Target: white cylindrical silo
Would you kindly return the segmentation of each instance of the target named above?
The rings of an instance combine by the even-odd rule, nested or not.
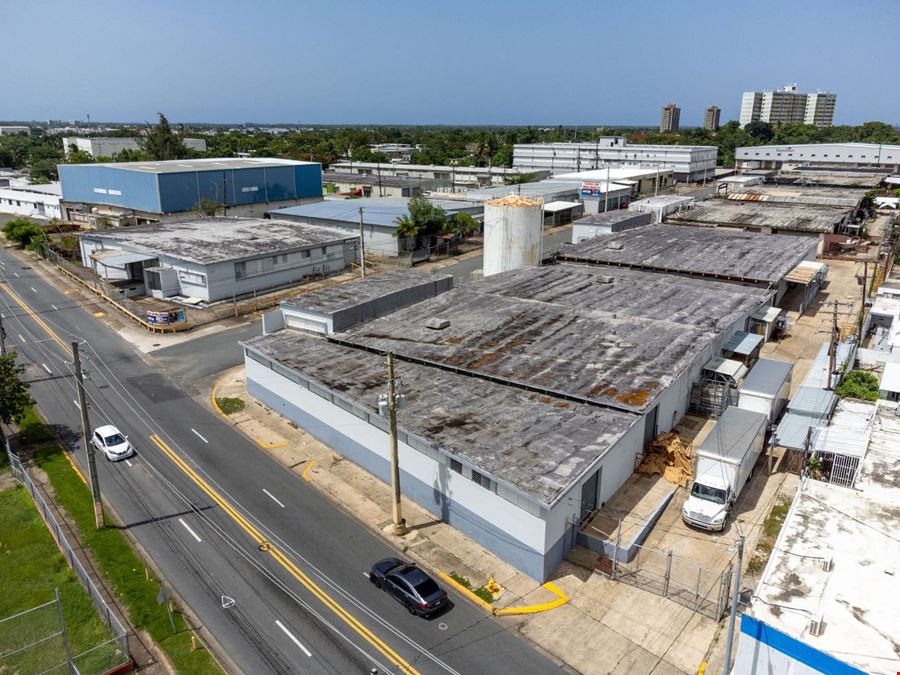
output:
[[[537,266],[540,262],[543,213],[543,204],[541,200],[512,195],[487,201],[484,205],[484,242],[483,275],[486,276],[527,266]]]

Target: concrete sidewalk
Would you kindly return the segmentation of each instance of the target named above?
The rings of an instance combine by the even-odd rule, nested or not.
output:
[[[676,603],[626,584],[619,584],[572,562],[563,562],[551,581],[571,600],[566,604],[542,613],[500,617],[495,620],[531,640],[536,645],[578,672],[589,674],[622,673],[696,673],[704,660],[720,624]],[[245,401],[245,410],[225,417],[297,475],[329,495],[336,505],[384,536],[408,556],[432,570],[468,577],[474,589],[494,579],[504,590],[494,604],[497,608],[546,603],[556,599],[553,593],[411,501],[403,499],[403,513],[412,532],[401,538],[391,534],[391,488],[247,395],[243,366],[223,373],[207,402],[222,415],[214,399],[230,397]]]

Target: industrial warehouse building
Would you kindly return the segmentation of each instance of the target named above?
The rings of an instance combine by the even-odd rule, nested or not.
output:
[[[324,172],[323,177],[323,183],[326,193],[333,189],[340,193],[361,197],[403,197],[408,198],[420,196],[432,191],[450,188],[450,180],[416,178],[412,177],[367,175],[336,172]]]
[[[322,173],[320,163],[275,159],[251,158],[224,158],[141,162],[82,164],[64,164],[58,166],[62,190],[63,206],[66,219],[87,227],[141,224],[191,218],[204,200],[226,206],[224,215],[262,217],[266,211],[279,206],[322,200]]]
[[[141,150],[139,139],[128,137],[63,137],[64,154],[69,155],[73,148],[87,153],[95,158],[101,157],[112,158],[118,153],[124,150],[137,151]],[[186,148],[199,152],[205,152],[207,148],[206,140],[195,138],[182,138],[181,142]]]
[[[816,244],[805,239],[786,235],[764,235],[746,232],[664,224],[652,224],[585,241],[576,245],[564,245],[558,254],[561,261],[590,265],[617,266],[674,275],[693,276],[769,288],[774,291],[773,304],[778,304],[791,286],[789,279],[794,272],[816,258]],[[812,283],[818,280],[804,278],[804,283]]]
[[[243,342],[249,393],[385,482],[390,474],[387,422],[378,415],[378,397],[385,391],[384,352],[393,352],[406,403],[399,413],[400,468],[403,493],[535,579],[546,580],[572,546],[580,521],[609,499],[630,475],[648,440],[672,427],[687,411],[693,384],[701,377],[702,368],[751,323],[751,316],[769,308],[776,294],[766,282],[784,275],[807,254],[801,239],[701,230],[717,243],[682,245],[682,252],[693,252],[694,275],[674,273],[664,265],[618,267],[585,261],[578,251],[606,237],[570,247],[580,265],[566,263],[501,272],[444,292],[429,287],[429,299],[400,302],[406,282],[401,278],[373,290],[350,291],[374,283],[376,277],[347,284],[343,292],[354,298],[351,319],[339,329],[315,328],[328,318],[306,323],[329,300],[319,301],[315,292],[295,299],[266,334]],[[391,293],[395,311],[367,311],[365,306]],[[675,266],[682,257],[659,229],[655,235]],[[704,278],[703,266],[720,265],[722,279]],[[615,238],[654,227],[686,232],[688,227],[649,226],[609,236]],[[337,311],[349,302],[338,298]]]
[[[31,184],[26,181],[18,180],[11,181],[5,178],[0,180],[0,213],[12,214],[42,219],[62,218],[60,184],[56,182],[45,184]]]
[[[821,144],[769,145],[736,148],[735,155],[737,168],[765,168],[780,169],[785,165],[794,164],[808,166],[823,165],[848,169],[860,167],[878,168],[894,172],[900,171],[900,146],[874,143],[825,143]]]
[[[358,236],[362,224],[367,255],[396,256],[409,251],[414,245],[413,240],[396,237],[397,218],[408,216],[409,199],[395,197],[346,200],[328,200],[270,211],[271,218],[323,226]],[[480,219],[483,210],[481,204],[473,204],[462,201],[429,200],[435,205],[444,209],[449,217],[462,211]]]
[[[336,172],[386,177],[395,176],[445,181],[449,183],[452,190],[506,185],[510,180],[520,178],[523,172],[516,168],[405,164],[344,161],[331,164],[329,169]],[[529,172],[534,180],[549,177],[550,171]]]
[[[644,169],[671,169],[677,182],[697,182],[714,178],[718,148],[713,146],[661,145],[629,144],[624,137],[604,137],[593,142],[563,143],[514,144],[513,167],[522,172],[545,170],[554,175],[602,168],[608,165],[612,167],[634,167]]]
[[[79,234],[82,264],[113,284],[125,295],[145,295],[199,305],[237,298],[288,286],[304,280],[342,271],[358,258],[358,238],[339,231],[299,223],[249,218],[233,218],[229,217],[156,224]]]

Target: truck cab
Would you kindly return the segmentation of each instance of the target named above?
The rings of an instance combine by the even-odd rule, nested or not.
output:
[[[724,529],[726,517],[734,500],[730,487],[724,478],[711,475],[705,475],[694,481],[691,487],[691,492],[682,509],[683,520],[692,526],[713,531],[720,531]]]

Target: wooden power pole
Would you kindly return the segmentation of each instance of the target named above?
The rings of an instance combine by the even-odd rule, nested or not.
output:
[[[73,341],[72,346],[74,367],[78,389],[78,395],[80,407],[82,427],[82,435],[89,471],[90,486],[95,516],[96,528],[100,529],[104,527],[104,517],[94,451],[90,439],[90,428],[87,404],[80,359],[77,342]]]
[[[388,351],[386,360],[388,381],[387,405],[389,418],[391,466],[392,500],[392,515],[393,533],[397,536],[405,535],[408,531],[405,520],[402,516],[397,428],[397,402],[398,396],[394,371],[394,362],[393,353]]]
[[[365,246],[364,243],[364,211],[363,207],[359,207],[359,213],[360,219],[359,223],[360,251],[360,256],[361,278],[366,278]]]

